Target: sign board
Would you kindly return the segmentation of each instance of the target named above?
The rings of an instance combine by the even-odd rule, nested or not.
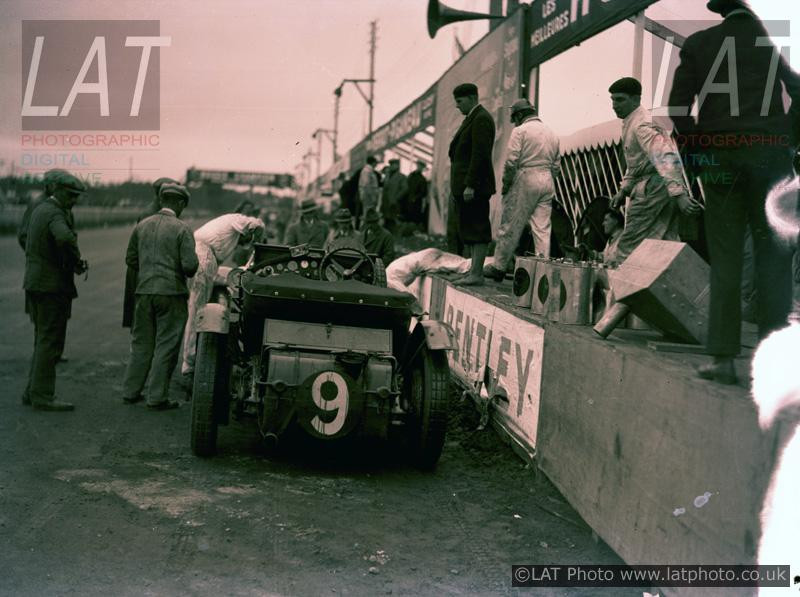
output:
[[[532,67],[549,59],[588,38],[643,10],[658,0],[541,0],[532,6],[530,12],[527,64]]]
[[[518,10],[466,52],[437,82],[436,91],[434,153],[433,157],[429,230],[433,233],[443,234],[446,228],[448,200],[450,195],[450,163],[448,155],[449,145],[464,117],[457,109],[452,94],[454,87],[465,82],[472,82],[478,86],[480,103],[492,116],[495,122],[496,132],[493,150],[493,160],[497,185],[499,190],[506,145],[513,127],[509,120],[509,107],[520,95],[521,48],[520,43],[524,10]],[[491,200],[491,218],[494,231],[500,224],[500,196],[499,191]]]
[[[399,113],[387,123],[375,131],[367,140],[367,152],[372,153],[378,153],[399,143],[420,131],[434,124],[436,97],[435,86],[430,89]]]
[[[448,353],[451,372],[468,385],[475,387],[483,381],[488,381],[488,389],[484,383],[481,394],[488,398],[497,395],[495,415],[506,429],[525,445],[535,449],[538,423],[544,342],[544,329],[534,324],[521,319],[506,311],[448,285],[444,297],[444,321],[454,328],[459,348]]]
[[[294,177],[290,174],[280,174],[257,172],[227,171],[217,170],[200,170],[192,168],[187,171],[187,182],[195,182],[225,184],[232,184],[286,188],[292,188],[294,181]]]

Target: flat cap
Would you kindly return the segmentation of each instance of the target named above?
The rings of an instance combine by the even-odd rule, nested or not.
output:
[[[453,90],[453,96],[456,98],[470,96],[478,96],[478,89],[476,85],[472,83],[463,83],[456,86]]]
[[[526,98],[520,98],[515,101],[510,107],[511,113],[512,116],[520,112],[526,111],[535,111],[535,109]]]
[[[77,177],[65,171],[60,172],[54,182],[57,187],[62,188],[77,194],[81,194],[87,192],[87,185]]]
[[[56,183],[61,176],[65,174],[69,174],[66,170],[58,168],[54,168],[47,171],[43,174],[43,184],[51,184]]]
[[[617,80],[609,87],[608,91],[611,93],[625,93],[629,95],[641,95],[642,89],[641,83],[636,79],[632,77],[624,77]]]
[[[188,205],[190,195],[185,186],[175,182],[165,182],[160,186],[159,193],[159,197],[163,199],[168,196],[182,198]]]
[[[152,185],[156,193],[159,193],[160,189],[163,184],[168,183],[180,184],[178,181],[168,177],[162,177],[153,181]]]

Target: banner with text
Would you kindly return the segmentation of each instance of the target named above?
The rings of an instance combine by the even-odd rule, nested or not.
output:
[[[258,172],[231,171],[215,170],[202,170],[191,168],[187,172],[187,182],[197,182],[223,184],[248,185],[270,187],[291,188],[294,183],[294,177],[290,174],[282,174]]]
[[[459,348],[449,353],[451,371],[465,383],[472,387],[481,386],[481,395],[488,399],[492,398],[496,406],[495,415],[503,426],[526,447],[535,449],[539,412],[544,336],[544,329],[449,285],[445,291],[443,320],[454,328]]]
[[[426,91],[426,92],[384,125],[375,131],[367,140],[367,153],[378,153],[399,143],[420,131],[434,124],[436,97],[435,85]]]
[[[658,0],[545,0],[535,3],[531,8],[530,15],[527,65],[532,67],[549,59],[588,38],[643,10]]]

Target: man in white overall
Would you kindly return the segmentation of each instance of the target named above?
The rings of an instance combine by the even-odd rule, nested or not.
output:
[[[194,236],[199,268],[189,283],[188,317],[184,333],[181,372],[184,376],[184,382],[193,374],[196,348],[196,317],[198,310],[206,304],[211,296],[214,278],[220,265],[231,257],[238,245],[248,245],[259,238],[264,229],[264,222],[258,218],[252,217],[237,213],[230,213],[213,219],[195,231]]]
[[[551,216],[552,199],[556,196],[554,180],[560,170],[559,139],[539,118],[535,109],[527,99],[519,99],[511,107],[510,119],[515,125],[509,140],[503,175],[502,215],[494,255],[494,266],[484,267],[484,275],[499,281],[503,279],[508,264],[525,226],[530,224],[537,254],[548,257],[550,252]]]

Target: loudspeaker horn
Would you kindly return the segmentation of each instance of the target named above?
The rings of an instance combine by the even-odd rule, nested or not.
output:
[[[429,0],[427,12],[427,24],[429,36],[433,39],[439,28],[454,22],[469,20],[492,19],[500,19],[505,18],[501,15],[496,15],[472,12],[453,9],[441,3],[437,0]]]

